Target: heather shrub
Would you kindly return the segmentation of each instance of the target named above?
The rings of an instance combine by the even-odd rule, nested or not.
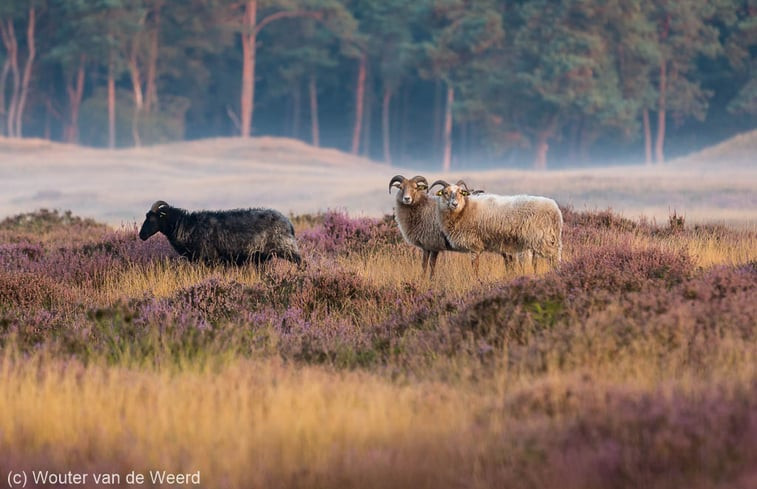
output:
[[[265,349],[269,351],[272,347],[276,353],[287,360],[318,364],[325,363],[339,367],[369,366],[378,360],[372,344],[370,335],[368,330],[360,327],[348,319],[333,316],[317,319],[297,307],[291,307],[280,313],[268,308],[251,314],[245,327],[250,328],[253,338],[264,339],[266,343]]]
[[[391,216],[385,216],[381,219],[367,218],[351,218],[345,213],[334,211],[329,211],[323,215],[322,223],[316,227],[306,230],[299,234],[298,238],[301,248],[309,254],[318,253],[351,255],[349,254],[363,254],[401,241],[401,236]]]
[[[34,274],[72,285],[95,287],[99,286],[109,274],[113,274],[135,265],[143,265],[169,257],[177,257],[166,239],[154,239],[147,243],[141,243],[133,229],[120,231],[108,231],[90,237],[85,241],[77,241],[73,243],[52,241],[45,243],[36,243],[25,241],[0,245],[0,266],[6,270]]]
[[[78,233],[85,233],[95,231],[105,231],[108,227],[89,218],[83,218],[72,215],[71,211],[67,210],[61,214],[58,210],[40,209],[36,211],[8,217],[0,221],[0,231],[7,231],[31,233],[36,235],[43,234],[62,229],[68,230],[71,234]]]
[[[331,263],[321,265],[312,265],[304,272],[297,270],[287,270],[266,275],[264,282],[249,291],[259,302],[268,304],[279,311],[283,311],[291,307],[296,307],[308,314],[322,317],[337,314],[351,317],[363,310],[382,310],[391,306],[402,297],[409,294],[409,290],[375,285]]]
[[[7,310],[27,307],[36,314],[53,313],[55,321],[42,317],[42,324],[55,323],[58,332],[52,336],[71,351],[96,351],[119,357],[131,342],[145,342],[138,350],[159,356],[165,347],[170,351],[230,350],[246,355],[280,355],[289,360],[353,366],[400,365],[410,370],[427,368],[440,358],[465,358],[488,363],[494,354],[506,347],[509,364],[536,371],[548,368],[549,361],[570,369],[603,348],[602,358],[627,354],[640,348],[682,355],[693,363],[704,365],[722,350],[706,346],[726,333],[744,341],[754,338],[755,311],[748,296],[754,293],[754,266],[719,267],[697,272],[687,254],[650,245],[642,247],[630,237],[642,232],[661,240],[651,225],[624,220],[608,212],[578,213],[566,208],[566,228],[586,233],[584,242],[572,242],[572,255],[560,268],[542,276],[525,276],[504,282],[476,284],[461,295],[415,283],[379,285],[338,265],[355,253],[368,266],[370,254],[392,252],[401,239],[390,216],[380,219],[352,219],[337,211],[304,219],[300,226],[311,226],[297,237],[312,259],[304,269],[272,266],[261,268],[258,282],[246,284],[224,277],[225,268],[164,298],[145,296],[100,305],[84,292],[133,267],[146,267],[159,261],[170,267],[176,255],[162,235],[141,243],[134,227],[103,233],[75,243],[52,240],[39,243],[26,240],[0,244],[2,298]],[[20,326],[27,316],[9,315],[8,324],[31,344],[43,337],[36,329]],[[717,228],[679,231],[724,233]]]
[[[0,268],[7,271],[23,271],[32,269],[32,263],[38,262],[44,256],[45,250],[42,244],[25,241],[14,243],[6,243],[0,244]]]
[[[70,334],[60,344],[65,350],[85,357],[102,358],[114,363],[125,362],[151,362],[162,363],[178,359],[190,360],[209,354],[222,352],[220,335],[194,311],[183,311],[169,306],[163,302],[149,302],[130,301],[115,304],[109,307],[93,309],[88,312],[88,321],[86,330]]]
[[[66,286],[51,278],[43,275],[26,272],[0,271],[0,310],[11,310],[19,308],[25,308],[41,307],[50,309],[65,306],[74,301],[74,296]]]
[[[158,234],[145,241],[140,240],[138,236],[138,229],[134,227],[125,227],[119,230],[106,233],[101,240],[81,246],[82,252],[101,252],[122,259],[131,265],[137,264],[142,265],[168,258],[179,259],[179,255],[175,252],[164,235]]]
[[[560,206],[565,226],[570,227],[577,227],[595,229],[607,229],[617,231],[634,231],[642,227],[632,220],[618,216],[609,209],[591,212],[587,211],[578,212],[574,210],[572,206]]]
[[[584,320],[591,314],[606,307],[624,295],[645,290],[660,292],[682,282],[692,273],[692,265],[686,256],[653,249],[645,250],[635,250],[627,247],[604,247],[565,263],[556,271],[539,278],[522,277],[499,287],[482,298],[473,299],[451,322],[465,334],[469,334],[492,345],[514,342],[518,344],[527,344],[534,334],[554,328],[559,324],[564,327],[566,323]]]
[[[244,287],[237,282],[220,280],[216,278],[211,278],[191,286],[179,292],[173,300],[169,300],[171,307],[184,311],[196,311],[204,317],[208,322],[216,322],[230,319],[238,315],[240,309],[244,307]]]
[[[78,316],[61,311],[35,307],[5,311],[0,311],[0,345],[5,345],[9,339],[13,339],[14,347],[26,350],[53,343],[59,338],[75,334],[77,321],[75,320]]]
[[[733,487],[746,489],[757,459],[757,382],[745,387],[714,386],[696,393],[654,391],[649,393],[626,392],[620,389],[612,389],[603,396],[585,397],[575,420],[562,436],[557,448],[549,450],[548,465],[552,468],[554,480],[561,480],[564,488],[631,488],[638,487],[668,489],[683,487]]]
[[[623,292],[640,291],[646,288],[667,288],[682,282],[693,274],[693,264],[688,256],[680,252],[670,252],[654,248],[635,250],[628,244],[618,245],[587,250],[562,266],[557,273],[559,280],[564,283],[566,288],[571,291],[592,291]]]
[[[230,466],[250,468],[244,453],[275,454],[258,467],[277,467],[279,453],[298,468],[306,456],[325,477],[304,479],[318,485],[371,485],[374,479],[388,486],[457,485],[526,488],[752,488],[757,460],[757,300],[757,263],[747,245],[756,241],[754,232],[713,226],[660,225],[627,220],[609,212],[576,212],[567,207],[564,211],[565,260],[558,269],[536,275],[472,278],[465,256],[445,257],[443,279],[426,282],[401,267],[418,267],[391,218],[355,220],[337,212],[292,218],[306,264],[297,268],[276,260],[260,268],[215,267],[182,262],[162,235],[139,242],[135,227],[99,231],[72,217],[46,216],[34,224],[47,232],[0,228],[0,370],[12,373],[31,359],[54,359],[51,376],[63,365],[88,373],[70,379],[71,399],[95,399],[99,388],[128,393],[133,374],[150,377],[131,402],[132,426],[146,427],[144,434],[128,431],[112,442],[140,463],[147,463],[141,448],[182,461],[188,453],[203,461],[203,452],[189,452],[172,442],[201,420],[214,453],[233,459]],[[18,413],[5,421],[23,437],[48,433],[44,402],[61,387],[39,375],[36,365],[3,398],[18,401]],[[60,469],[111,471],[114,458],[86,448],[103,425],[74,425],[82,439],[73,451],[89,466]],[[28,443],[13,464],[22,466],[38,456],[53,468],[51,445]],[[747,250],[710,263],[739,263],[735,265],[704,265],[688,253],[712,253],[732,246]],[[429,436],[429,427],[402,424],[420,413],[440,426],[453,419],[455,427]],[[251,431],[238,437],[240,411],[262,415]],[[77,411],[72,419],[88,421],[88,406],[65,400],[55,407]],[[298,485],[302,471],[255,481]],[[130,415],[119,397],[113,405],[116,429]],[[25,409],[38,411],[40,427],[18,424],[26,419]],[[194,380],[167,397],[165,387],[179,384],[187,371]],[[346,395],[336,380],[352,376],[360,380]],[[104,369],[102,379],[91,382],[91,366]],[[342,431],[342,420],[352,418],[353,431]],[[157,414],[146,420],[134,404]],[[230,391],[219,398],[218,387],[226,382]],[[147,434],[157,437],[135,449]],[[232,399],[235,392],[245,393],[243,402]],[[323,422],[337,428],[324,435]],[[388,466],[398,477],[386,479]]]

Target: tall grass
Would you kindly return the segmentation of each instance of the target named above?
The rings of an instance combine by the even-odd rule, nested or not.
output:
[[[689,227],[674,215],[666,225],[623,219],[610,212],[577,212],[565,208],[565,261],[558,270],[505,270],[500,257],[484,256],[481,277],[474,277],[468,255],[448,253],[441,258],[433,282],[420,275],[420,253],[403,243],[391,219],[351,219],[339,213],[294,218],[306,265],[302,270],[282,261],[258,269],[197,265],[177,259],[162,237],[140,243],[133,228],[114,231],[64,215],[21,216],[0,225],[0,477],[12,469],[87,472],[201,471],[204,487],[447,487],[602,488],[753,487],[757,472],[757,232],[714,226]]]

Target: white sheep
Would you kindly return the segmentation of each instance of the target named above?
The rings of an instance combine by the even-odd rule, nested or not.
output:
[[[474,253],[473,266],[477,273],[480,253],[486,251],[502,254],[507,264],[511,263],[514,255],[522,256],[527,253],[531,254],[534,273],[537,268],[537,257],[545,257],[553,268],[561,261],[562,247],[562,231],[563,221],[561,212],[555,201],[549,198],[525,195],[507,196],[488,194],[472,195],[462,180],[453,185],[442,180],[438,180],[430,186],[443,185],[442,189],[436,193],[438,197],[437,218],[444,234],[454,248]]]

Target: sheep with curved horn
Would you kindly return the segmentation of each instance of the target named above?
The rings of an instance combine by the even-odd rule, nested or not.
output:
[[[437,180],[429,188],[441,185],[442,189],[436,193],[438,199],[437,214],[441,228],[447,239],[455,248],[468,250],[475,253],[474,269],[478,270],[478,260],[481,252],[488,251],[503,255],[507,264],[512,262],[513,255],[530,252],[535,273],[537,268],[537,256],[548,259],[551,265],[555,266],[561,261],[563,220],[561,212],[555,201],[549,198],[525,195],[505,196],[490,194],[473,195],[462,179],[453,185],[443,180]]]
[[[422,260],[422,271],[425,276],[426,268],[430,268],[429,277],[433,277],[436,263],[439,253],[454,249],[446,239],[440,227],[437,217],[437,199],[428,195],[428,183],[425,177],[418,175],[408,179],[401,175],[396,175],[389,181],[389,193],[394,188],[400,189],[396,195],[395,218],[401,233],[406,242],[421,249],[423,253]]]

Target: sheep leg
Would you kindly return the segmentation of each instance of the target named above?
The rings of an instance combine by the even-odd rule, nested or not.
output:
[[[433,252],[429,252],[429,260],[430,272],[429,279],[433,279],[436,263],[439,253],[438,251],[431,251]]]
[[[558,267],[561,261],[561,254],[560,250],[557,250],[557,251],[550,254],[548,258],[549,262],[551,268],[554,269]]]
[[[480,253],[475,253],[473,258],[472,261],[472,268],[473,266],[475,276],[478,277],[479,275],[479,261]]]
[[[537,254],[534,252],[532,252],[531,255],[531,260],[534,274],[537,274],[538,262],[537,258]]]
[[[520,253],[521,260],[520,261],[521,274],[525,274],[527,273],[526,269],[528,260],[533,263],[534,253],[532,250],[526,250]]]
[[[515,261],[515,256],[511,254],[507,253],[502,253],[504,260],[505,269],[507,270],[512,268]]]
[[[428,265],[429,259],[431,252],[427,250],[422,250],[422,255],[423,253],[422,260],[422,275],[425,276],[427,267]]]

